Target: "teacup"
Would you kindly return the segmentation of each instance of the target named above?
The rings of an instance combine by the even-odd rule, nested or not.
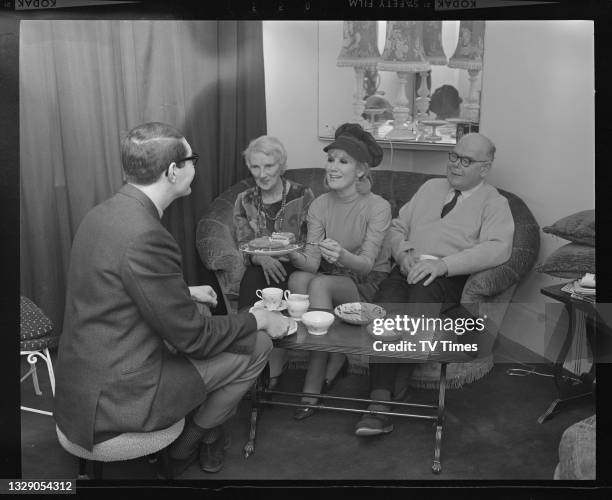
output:
[[[256,291],[256,296],[263,300],[264,307],[271,310],[275,310],[280,307],[283,296],[283,290],[279,288],[270,287],[259,290]]]

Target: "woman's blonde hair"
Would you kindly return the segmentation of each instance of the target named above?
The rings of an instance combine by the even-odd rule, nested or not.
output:
[[[242,153],[246,164],[249,168],[251,165],[250,158],[253,153],[260,153],[273,156],[279,164],[281,168],[281,173],[285,172],[287,168],[287,154],[284,146],[278,138],[272,136],[264,135],[251,141],[247,147]]]
[[[372,178],[370,173],[370,169],[369,165],[365,162],[355,161],[356,169],[362,171],[362,175],[357,175],[356,188],[358,193],[363,195],[368,194],[371,190],[372,182]],[[325,175],[323,181],[326,188],[329,189],[329,186],[327,180],[327,175]]]
[[[357,162],[357,166],[362,168],[363,173],[360,177],[358,174],[358,178],[356,186],[358,192],[363,195],[371,192],[372,182],[373,184],[372,178],[370,172],[370,168],[368,164],[364,162]]]

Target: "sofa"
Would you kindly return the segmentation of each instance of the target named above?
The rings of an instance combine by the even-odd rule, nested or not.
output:
[[[474,316],[486,316],[495,326],[501,324],[517,284],[534,266],[538,254],[540,241],[539,226],[525,203],[515,194],[500,190],[509,202],[515,224],[515,230],[512,253],[507,262],[494,268],[473,274],[467,281],[463,291],[462,302]],[[204,266],[215,273],[230,308],[234,311],[240,283],[245,268],[243,258],[237,247],[233,225],[233,206],[238,193],[254,185],[253,178],[248,178],[232,186],[214,200],[198,223],[196,235],[196,245]],[[399,210],[416,192],[423,183],[439,175],[383,170],[372,170],[372,191],[384,197],[391,205],[393,217],[397,216]],[[447,383],[450,388],[458,387],[484,376],[493,366],[493,353],[485,353],[469,363],[450,363],[447,369]],[[323,181],[325,173],[323,168],[288,169],[286,178],[310,186],[316,197],[326,191]],[[422,364],[416,369],[410,384],[417,387],[436,388],[439,375],[439,363]],[[367,371],[367,358],[358,356],[350,356],[350,371],[360,373]],[[297,367],[305,367],[306,353],[293,352],[289,363]]]

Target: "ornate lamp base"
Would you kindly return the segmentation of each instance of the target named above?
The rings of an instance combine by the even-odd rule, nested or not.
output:
[[[410,109],[406,107],[397,106],[393,109],[394,121],[394,128],[384,138],[388,140],[395,140],[416,141],[416,135],[411,126],[405,123],[410,120]]]
[[[436,142],[442,140],[441,136],[437,135],[436,130],[437,127],[442,126],[447,124],[447,122],[442,120],[425,120],[421,122],[424,126],[432,127],[431,134],[424,136],[424,140],[432,142]]]

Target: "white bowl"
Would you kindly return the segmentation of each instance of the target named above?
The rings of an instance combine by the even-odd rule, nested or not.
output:
[[[301,318],[303,323],[311,335],[322,335],[326,334],[329,328],[333,323],[335,318],[333,314],[323,311],[311,311],[303,314]]]

